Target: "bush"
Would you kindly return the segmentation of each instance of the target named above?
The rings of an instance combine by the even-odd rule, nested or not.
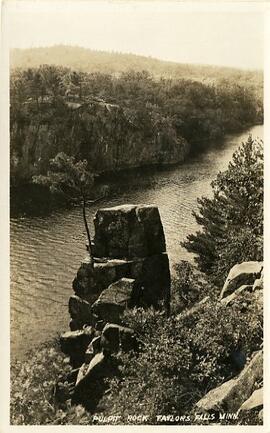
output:
[[[250,135],[248,140],[235,152],[227,170],[218,174],[216,179],[212,182],[213,198],[204,198],[198,199],[199,213],[193,213],[198,223],[203,228],[195,234],[189,235],[183,245],[189,252],[195,253],[195,259],[201,271],[206,273],[217,285],[223,283],[231,267],[236,263],[251,260],[262,260],[263,256],[263,145],[261,141],[255,141]]]
[[[71,371],[71,367],[66,361],[65,357],[56,343],[48,343],[40,348],[27,354],[27,358],[22,361],[15,361],[11,363],[11,384],[10,407],[10,423],[14,425],[32,425],[85,424],[91,424],[91,417],[82,406],[71,406],[71,401],[69,400],[61,404],[57,403],[54,394],[56,381]]]
[[[262,305],[255,301],[256,293],[246,293],[228,308],[210,300],[190,316],[180,315],[166,318],[165,313],[160,311],[137,309],[127,311],[125,315],[125,323],[136,331],[141,345],[139,352],[120,353],[117,357],[119,363],[120,377],[106,380],[109,388],[97,408],[99,414],[103,409],[106,416],[122,414],[121,422],[134,424],[134,421],[128,421],[127,415],[149,414],[149,421],[143,423],[156,424],[160,423],[155,416],[159,414],[169,414],[177,416],[184,416],[192,412],[195,403],[208,391],[239,372],[239,368],[234,362],[233,354],[237,351],[241,351],[248,357],[262,345]],[[11,366],[11,425],[93,425],[92,415],[80,405],[71,405],[71,400],[59,402],[55,396],[55,383],[63,379],[72,369],[56,344],[49,344],[29,354],[24,362],[14,361]],[[183,419],[178,424],[185,423]]]
[[[259,349],[262,341],[262,314],[261,307],[254,302],[246,302],[245,309],[242,302],[236,303],[229,308],[209,300],[200,310],[188,317],[175,316],[168,319],[161,312],[137,310],[129,312],[126,316],[126,323],[135,329],[143,342],[143,346],[139,355],[134,353],[122,354],[122,379],[114,379],[110,381],[111,394],[107,397],[111,405],[110,410],[112,414],[120,412],[125,420],[128,415],[149,414],[149,424],[158,424],[156,414],[169,414],[177,416],[183,416],[191,411],[195,402],[199,400],[205,393],[238,373],[240,367],[234,364],[232,355],[237,351],[242,351],[248,358],[254,350]]]
[[[176,314],[185,309],[190,307],[197,302],[201,300],[205,296],[215,291],[215,288],[213,286],[209,287],[209,283],[207,282],[203,273],[199,272],[196,266],[189,262],[182,259],[179,263],[174,266],[173,273],[171,288],[171,307],[172,313]]]

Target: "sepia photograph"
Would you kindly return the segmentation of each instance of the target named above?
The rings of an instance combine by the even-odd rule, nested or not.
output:
[[[8,387],[5,398],[9,413],[9,426],[205,426],[255,426],[264,430],[264,219],[264,99],[266,2],[244,2],[134,1],[11,0],[2,2],[2,45],[5,49],[6,105],[6,143],[3,147],[8,165],[5,177],[8,184],[8,271],[5,309],[9,323]]]

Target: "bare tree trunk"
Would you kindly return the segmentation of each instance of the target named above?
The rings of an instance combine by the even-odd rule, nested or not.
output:
[[[85,197],[83,197],[82,202],[83,218],[86,232],[88,241],[88,251],[90,259],[90,262],[93,266],[93,258],[91,246],[91,240],[90,233],[86,217],[86,202]]]

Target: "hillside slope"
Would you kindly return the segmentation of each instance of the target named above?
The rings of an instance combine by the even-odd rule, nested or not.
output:
[[[10,55],[10,64],[12,69],[19,67],[22,68],[30,68],[37,67],[43,64],[52,64],[69,68],[84,72],[97,72],[113,74],[130,70],[139,71],[146,70],[155,76],[163,76],[167,78],[180,78],[211,82],[223,79],[227,79],[234,80],[243,85],[246,84],[262,88],[262,84],[263,76],[262,71],[252,70],[248,71],[226,67],[222,67],[206,65],[181,64],[133,54],[99,51],[73,46],[56,45],[49,47],[43,47],[24,49],[12,49]]]

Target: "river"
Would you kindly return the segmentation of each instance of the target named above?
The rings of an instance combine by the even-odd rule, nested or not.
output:
[[[11,342],[11,357],[20,358],[30,349],[68,329],[69,318],[68,313],[68,300],[72,292],[72,281],[80,264],[81,259],[85,256],[85,237],[80,207],[70,210],[53,212],[50,216],[12,218],[10,225],[10,262]],[[98,207],[112,206],[124,203],[136,203],[156,204],[159,208],[164,228],[171,267],[181,259],[192,259],[191,255],[181,247],[180,242],[190,233],[194,232],[198,227],[191,213],[197,208],[197,197],[211,195],[210,184],[218,172],[226,169],[234,151],[251,133],[255,137],[263,138],[263,126],[257,125],[242,133],[227,136],[221,145],[210,149],[180,166],[161,170],[142,170],[119,174],[118,180],[114,180],[118,193],[87,210],[89,222],[91,222]]]

